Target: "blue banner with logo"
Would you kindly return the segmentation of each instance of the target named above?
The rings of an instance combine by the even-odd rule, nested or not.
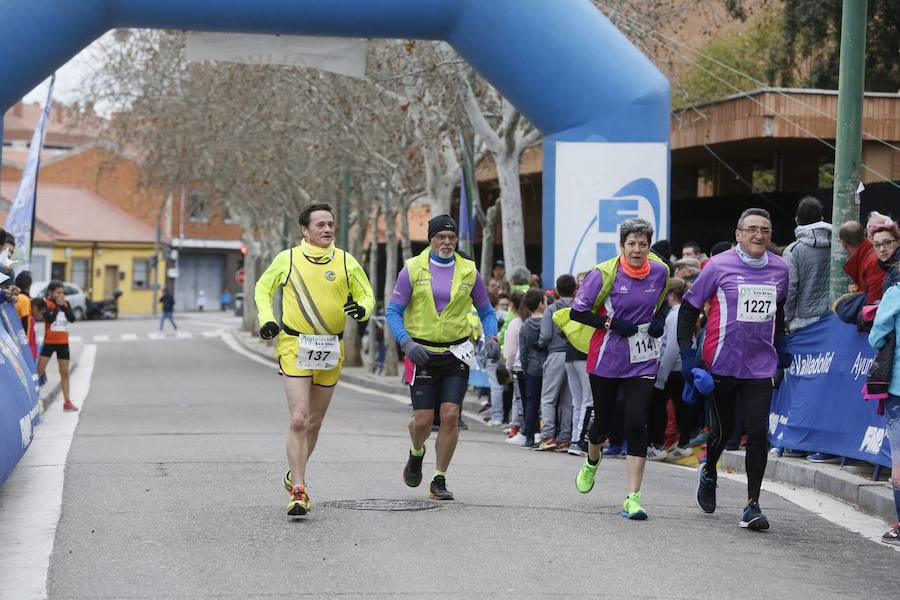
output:
[[[35,368],[20,321],[13,305],[9,303],[2,303],[0,307],[0,486],[8,478],[30,444],[33,438],[34,429],[40,418]]]
[[[864,401],[861,392],[876,354],[864,334],[858,333],[854,325],[846,324],[833,315],[789,335],[787,348],[795,357],[773,398],[769,427],[770,442],[773,446],[825,453],[861,460],[890,467],[890,451],[883,417],[876,415],[876,403]]]

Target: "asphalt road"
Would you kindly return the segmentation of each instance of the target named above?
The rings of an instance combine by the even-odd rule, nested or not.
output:
[[[763,494],[762,505],[774,527],[767,533],[749,532],[736,526],[746,489],[738,482],[720,480],[718,512],[703,516],[694,505],[695,474],[659,463],[648,465],[643,496],[650,520],[634,523],[618,516],[624,494],[624,460],[604,461],[593,493],[581,496],[573,483],[581,459],[562,454],[530,452],[504,444],[498,431],[477,425],[463,434],[447,479],[458,500],[420,511],[352,510],[342,500],[426,500],[427,486],[410,490],[400,480],[408,445],[406,425],[411,409],[394,399],[339,385],[307,476],[314,509],[305,520],[290,520],[285,514],[287,495],[281,487],[288,416],[280,379],[272,369],[237,354],[216,337],[194,336],[190,339],[143,340],[98,344],[92,383],[68,457],[61,515],[49,568],[47,590],[50,598],[331,598],[400,597],[425,598],[619,597],[630,598],[794,598],[897,597],[899,554],[829,522],[773,494]],[[428,445],[426,477],[434,463],[433,445]]]

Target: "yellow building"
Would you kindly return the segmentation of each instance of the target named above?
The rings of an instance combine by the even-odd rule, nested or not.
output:
[[[88,190],[78,186],[44,185],[38,184],[37,215],[40,236],[36,236],[32,260],[32,268],[35,281],[58,279],[76,284],[83,289],[86,297],[96,301],[112,297],[116,290],[121,292],[118,304],[119,314],[151,314],[159,295],[155,289],[161,289],[165,281],[165,261],[161,252],[155,253],[156,232],[149,226]],[[8,201],[15,197],[17,185],[4,182],[0,186],[0,195]]]

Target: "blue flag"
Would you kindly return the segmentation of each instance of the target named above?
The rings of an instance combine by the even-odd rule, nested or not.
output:
[[[21,265],[15,270],[19,271],[30,270],[31,250],[35,211],[37,177],[40,165],[40,156],[45,137],[47,120],[51,109],[53,88],[55,81],[55,73],[51,79],[46,103],[32,138],[28,156],[14,203],[10,208],[5,226],[6,231],[15,237],[16,247],[14,259]]]
[[[459,226],[459,248],[470,256],[474,253],[474,228],[468,190],[469,180],[467,173],[471,178],[470,165],[468,158],[468,152],[463,137],[459,133],[459,141],[464,164],[461,173],[460,189]]]

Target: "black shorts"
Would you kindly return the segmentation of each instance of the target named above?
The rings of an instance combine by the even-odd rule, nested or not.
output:
[[[51,358],[53,354],[56,353],[59,360],[70,360],[70,349],[68,344],[44,344],[41,349],[40,356]]]
[[[432,355],[425,366],[415,366],[410,383],[410,392],[414,410],[431,410],[447,401],[461,406],[468,387],[469,367],[450,353]]]

